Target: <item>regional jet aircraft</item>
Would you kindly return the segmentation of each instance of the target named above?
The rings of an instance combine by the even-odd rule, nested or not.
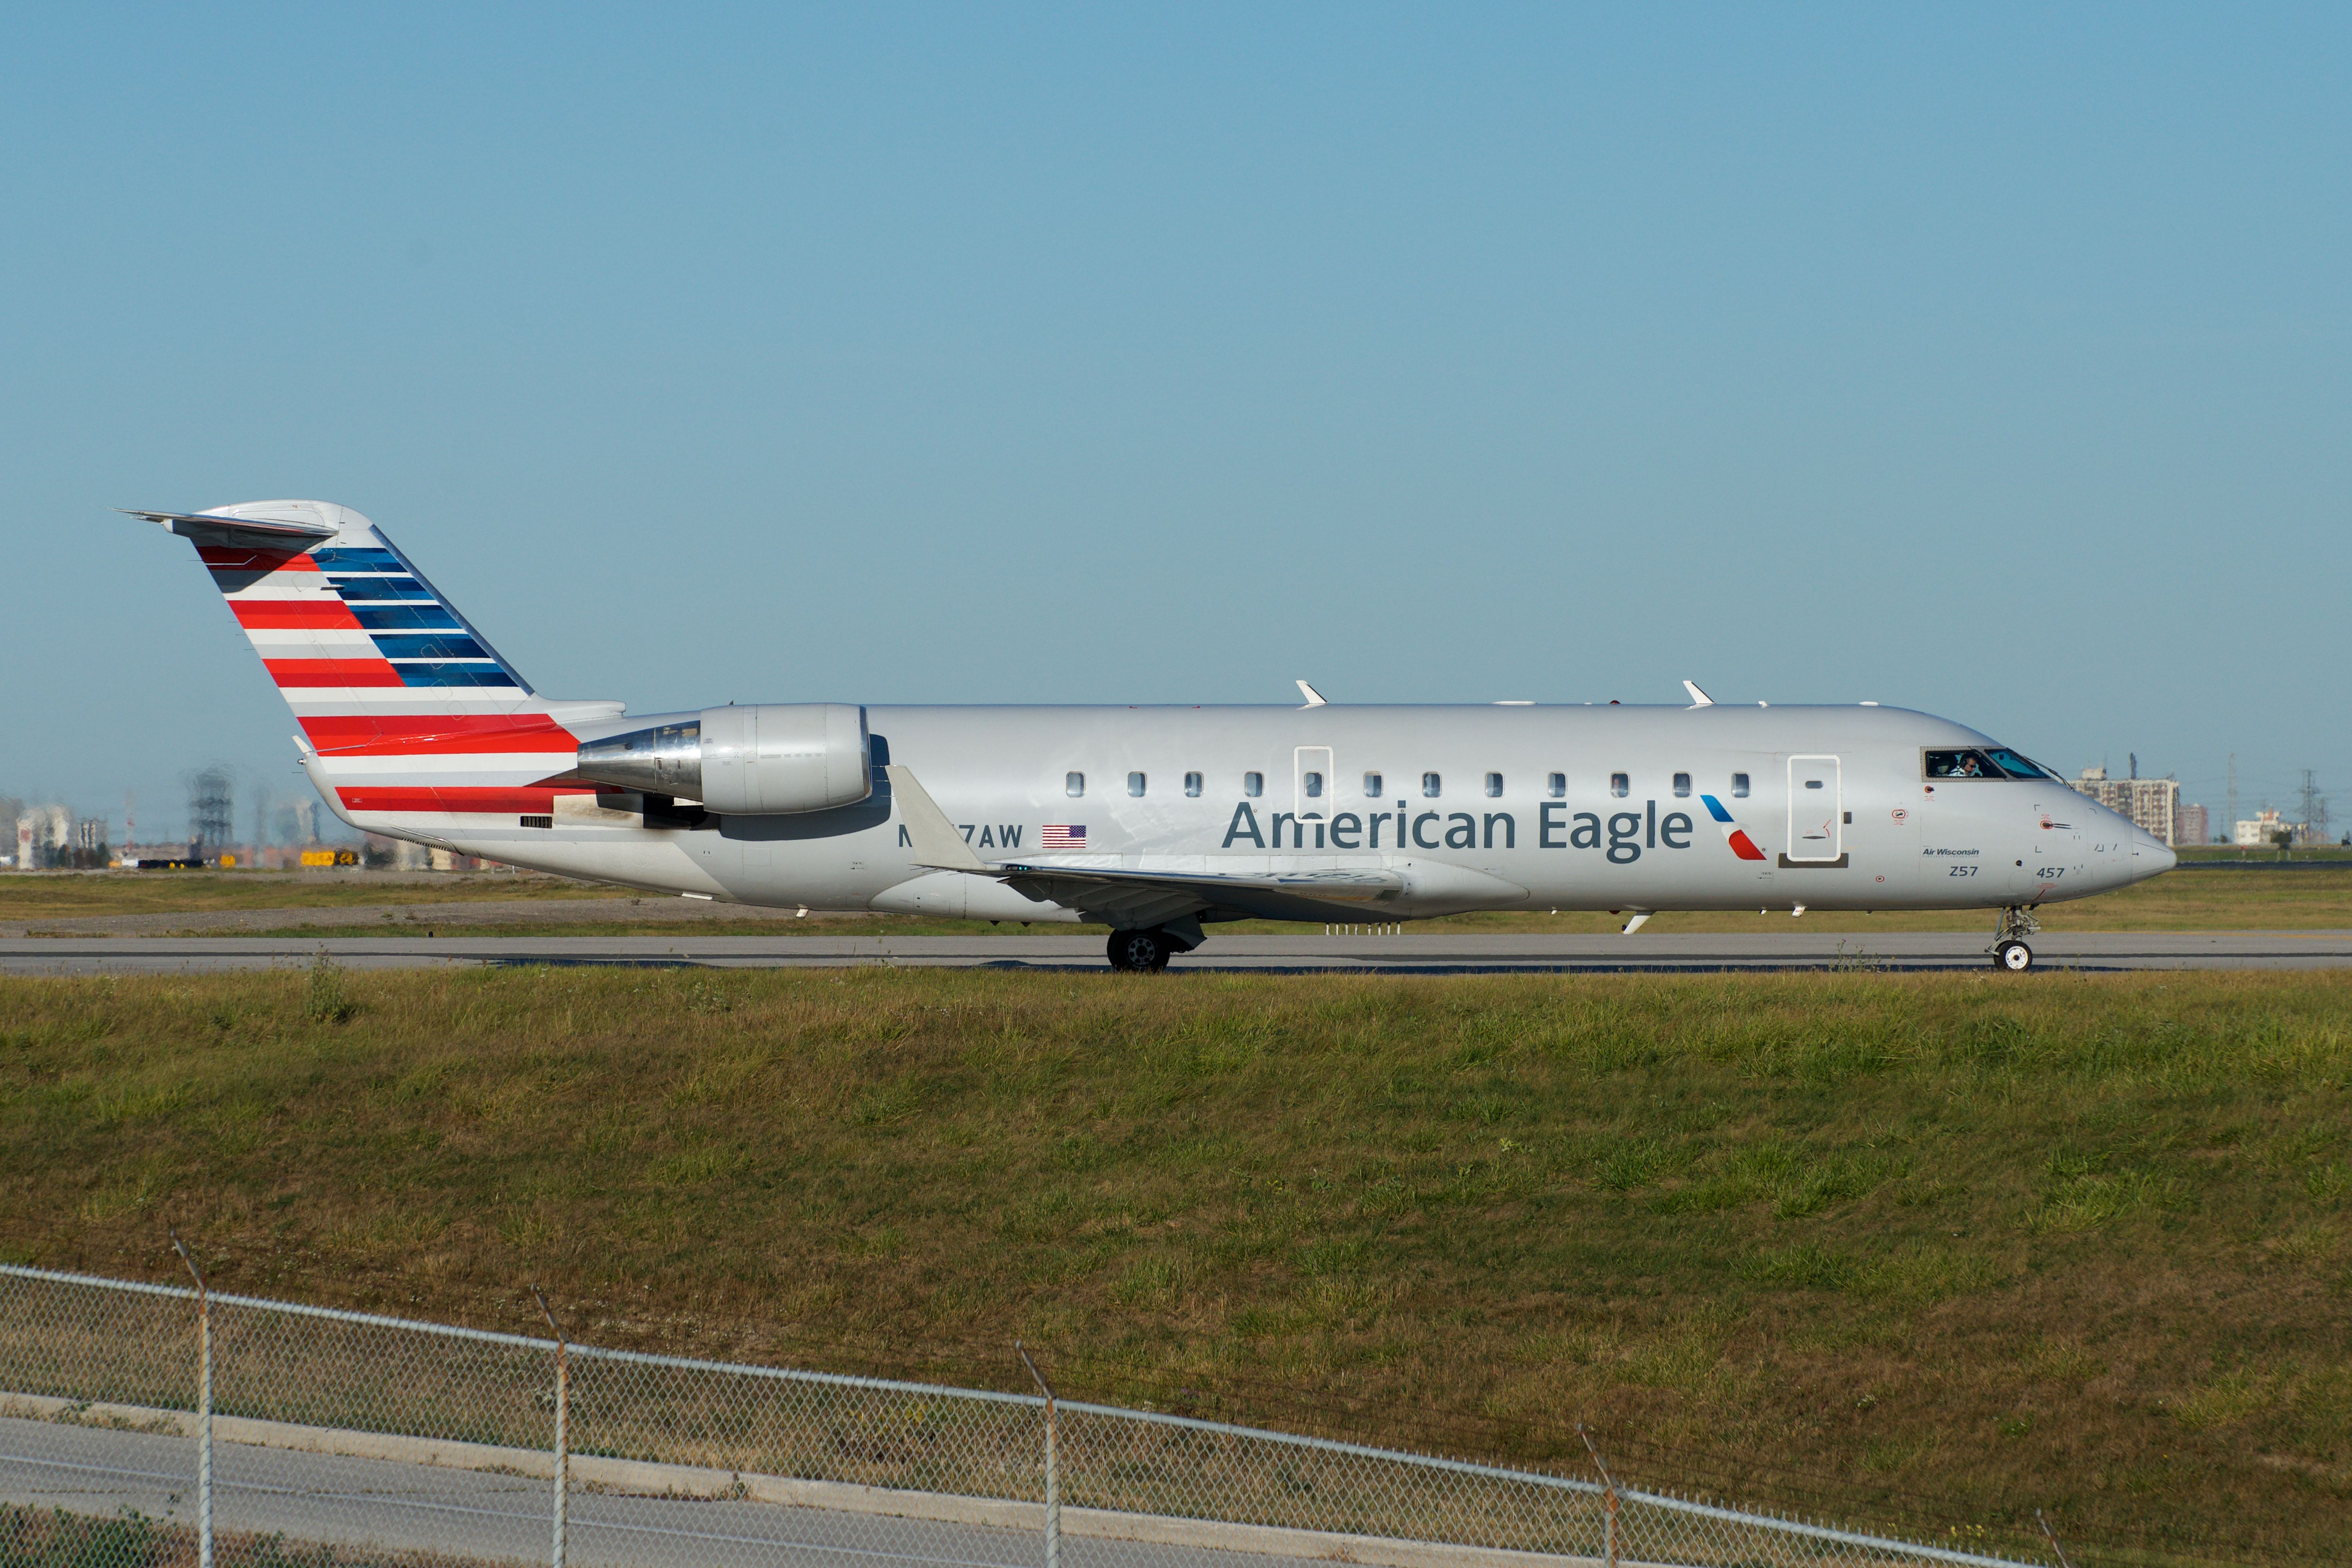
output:
[[[1998,909],[1994,964],[2027,971],[2036,908],[2138,882],[2177,863],[2168,847],[2016,752],[1956,722],[1878,705],[1747,707],[1713,703],[1694,685],[1689,707],[1331,705],[1304,685],[1305,707],[866,707],[846,703],[758,704],[629,718],[621,703],[543,698],[366,517],[332,503],[278,500],[196,513],[134,512],[189,539],[300,722],[300,759],[328,806],[352,827],[507,863],[640,889],[776,907],[1109,925],[1112,965],[1151,972],[1202,943],[1207,925],[1241,919],[1373,923],[1488,910],[1604,910],[1627,915],[1628,933],[1658,910]]]

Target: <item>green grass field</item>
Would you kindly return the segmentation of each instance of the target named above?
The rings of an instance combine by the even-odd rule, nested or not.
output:
[[[394,904],[614,897],[615,889],[556,878],[507,873],[389,875],[352,871],[129,871],[123,872],[0,874],[0,921],[288,908],[311,909]]]
[[[194,1235],[222,1287],[528,1331],[538,1279],[594,1341],[1003,1384],[1016,1335],[1051,1349],[1066,1391],[1517,1460],[1574,1463],[1579,1418],[1602,1432],[1634,1480],[1918,1528],[1986,1524],[1998,1543],[2047,1508],[2086,1561],[2323,1561],[2352,1554],[2352,975],[2303,974],[1383,978],[562,970],[0,982],[0,1252],[22,1262],[167,1278],[166,1222]]]

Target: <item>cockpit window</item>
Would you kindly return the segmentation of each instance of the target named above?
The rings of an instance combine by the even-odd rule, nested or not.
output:
[[[1928,750],[1925,754],[1925,775],[1931,779],[2014,779],[2026,780],[2056,779],[2054,773],[2010,749],[1995,747],[1984,750]]]
[[[2045,767],[2011,750],[2004,748],[1991,748],[1986,754],[2013,779],[2057,779],[2058,775]]]

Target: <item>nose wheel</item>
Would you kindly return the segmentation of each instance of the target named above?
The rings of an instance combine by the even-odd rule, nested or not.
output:
[[[2034,961],[2032,950],[2022,939],[2039,931],[2039,926],[2029,906],[2011,906],[2003,910],[1991,948],[1995,968],[2009,973],[2021,973],[2031,971]]]

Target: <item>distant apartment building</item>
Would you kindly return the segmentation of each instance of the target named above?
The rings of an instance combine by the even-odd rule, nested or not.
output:
[[[2202,805],[2188,804],[2176,805],[2175,819],[2177,837],[2174,843],[2181,845],[2200,845],[2210,842],[2210,828],[2208,808]]]
[[[2070,781],[2073,788],[2125,816],[2167,846],[2202,840],[2179,837],[2179,781],[2169,778],[2109,779],[2104,768],[2085,769],[2076,781]]]
[[[2241,819],[2233,825],[2233,843],[2240,847],[2273,847],[2277,842],[2277,835],[2283,832],[2299,837],[2298,825],[2284,822],[2276,809],[2263,808],[2254,819]]]

